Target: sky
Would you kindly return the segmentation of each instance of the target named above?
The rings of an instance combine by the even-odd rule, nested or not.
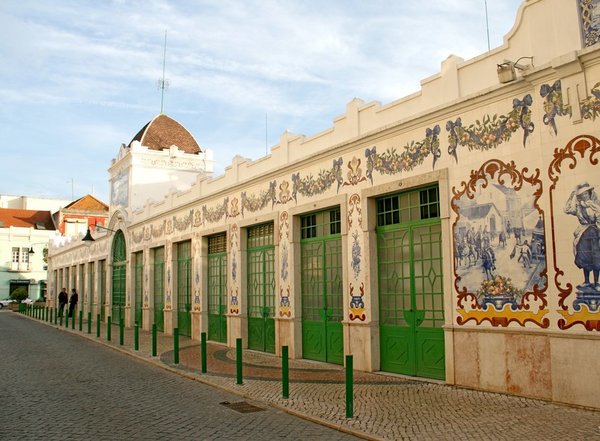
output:
[[[128,144],[138,131],[161,111],[161,92],[158,86],[164,67],[168,88],[164,95],[163,112],[184,125],[203,148],[214,151],[215,175],[220,175],[236,154],[255,160],[265,155],[285,131],[310,136],[331,127],[333,119],[345,112],[346,104],[354,98],[385,104],[420,90],[420,81],[439,72],[442,61],[452,54],[469,59],[488,51],[485,0],[139,0],[0,0],[0,194],[67,199],[76,199],[89,193],[109,203],[108,170],[122,143]],[[521,0],[488,0],[487,5],[490,48],[502,45],[504,36],[512,29]],[[164,54],[165,30],[167,34],[165,59]]]

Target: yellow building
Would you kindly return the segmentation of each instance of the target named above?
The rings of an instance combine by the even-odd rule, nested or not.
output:
[[[247,348],[279,354],[282,344],[290,347],[290,356],[342,364],[344,354],[353,354],[355,369],[442,379],[445,383],[600,408],[600,278],[600,172],[600,127],[600,21],[598,0],[526,0],[519,9],[514,26],[500,47],[468,61],[452,55],[442,62],[440,73],[422,80],[420,92],[387,104],[353,99],[329,129],[309,137],[284,133],[269,155],[253,162],[236,156],[223,175],[213,178],[211,157],[181,125],[163,114],[152,120],[128,146],[122,146],[111,167],[111,213],[108,229],[89,246],[77,242],[50,249],[49,304],[56,302],[56,288],[70,284],[80,289],[80,308],[147,329],[154,323],[166,334],[174,329],[197,340],[206,331],[210,340],[233,346],[240,336]]]

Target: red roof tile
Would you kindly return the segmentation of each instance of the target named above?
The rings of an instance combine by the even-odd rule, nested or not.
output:
[[[19,209],[0,208],[0,227],[7,228],[11,226],[16,227],[32,227],[38,229],[55,230],[55,226],[49,211],[27,210]]]
[[[72,202],[65,207],[64,206],[64,210],[90,211],[97,212],[109,212],[109,206],[103,202],[93,196],[89,194],[85,196]]]

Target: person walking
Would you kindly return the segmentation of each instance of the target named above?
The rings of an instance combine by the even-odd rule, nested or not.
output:
[[[75,288],[74,289],[73,287],[71,296],[69,300],[69,317],[73,317],[74,311],[77,305],[78,299],[78,294]]]
[[[66,288],[62,288],[61,292],[58,295],[59,312],[59,316],[62,317],[63,315],[64,310],[65,306],[68,302],[68,295],[66,291]]]

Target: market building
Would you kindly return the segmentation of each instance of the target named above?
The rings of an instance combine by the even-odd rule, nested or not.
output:
[[[108,228],[89,245],[76,241],[50,249],[49,304],[55,305],[57,288],[67,285],[79,288],[82,310],[148,329],[154,323],[168,335],[175,329],[197,340],[204,331],[210,340],[233,346],[237,337],[250,349],[278,354],[286,344],[291,356],[341,364],[345,354],[353,354],[355,370],[390,372],[442,380],[450,384],[600,408],[600,334],[600,206],[599,193],[600,109],[600,0],[525,0],[519,9],[514,26],[501,46],[466,62],[453,54],[441,63],[441,72],[421,81],[421,91],[385,105],[353,99],[329,130],[307,137],[285,132],[267,157],[252,161],[236,156],[221,177],[212,177],[212,157],[182,125],[165,115],[156,116],[128,145],[122,145],[110,168],[111,198]]]

